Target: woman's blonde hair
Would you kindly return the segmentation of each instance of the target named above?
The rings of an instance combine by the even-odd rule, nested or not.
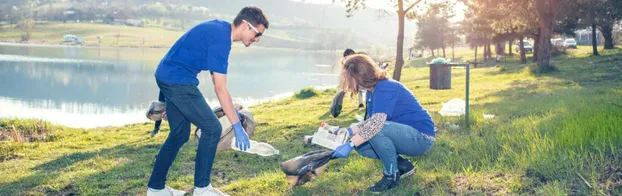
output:
[[[375,87],[376,83],[381,80],[387,80],[386,72],[382,71],[373,60],[368,56],[364,54],[354,54],[346,57],[342,61],[342,67],[340,77],[340,90],[346,92],[350,92],[352,96],[357,93],[361,90],[361,88],[367,89],[371,89]]]

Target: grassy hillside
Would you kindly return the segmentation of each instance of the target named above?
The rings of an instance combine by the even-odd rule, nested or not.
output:
[[[64,44],[73,44],[71,43],[63,43],[63,35],[72,34],[84,39],[87,45],[96,46],[101,45],[106,46],[137,47],[171,47],[175,42],[186,31],[165,29],[160,27],[137,27],[116,25],[83,23],[51,23],[47,24],[38,24],[33,30],[29,43]],[[320,43],[309,41],[315,38],[313,35],[320,33],[321,29],[308,29],[313,33],[310,35],[295,35],[292,31],[285,29],[272,28],[267,30],[266,34],[259,43],[253,44],[265,47],[278,48],[285,48],[304,49]],[[0,32],[0,42],[20,42],[22,33],[20,29],[5,26]],[[103,37],[100,45],[98,37],[99,36]]]
[[[568,55],[551,59],[560,71],[534,77],[525,65],[520,65],[516,56],[509,59],[507,64],[490,62],[483,68],[472,69],[471,82],[471,129],[465,129],[463,118],[445,117],[438,115],[442,103],[454,98],[464,98],[464,69],[453,69],[452,90],[430,90],[428,81],[429,69],[424,67],[410,68],[403,70],[402,81],[431,113],[438,128],[436,143],[429,153],[421,157],[409,157],[418,169],[416,174],[403,180],[398,188],[386,195],[515,195],[622,195],[622,89],[622,69],[618,63],[622,58],[622,49],[602,51],[601,56],[593,57],[586,53],[590,48],[581,48]],[[148,137],[152,123],[84,130],[74,129],[27,120],[5,120],[0,121],[0,130],[8,137],[0,146],[0,192],[10,195],[22,194],[31,195],[143,195],[156,153],[168,134],[168,127],[164,124],[163,132],[154,138]],[[299,187],[289,187],[278,167],[280,162],[319,148],[302,145],[301,140],[304,135],[313,133],[322,121],[337,125],[346,126],[353,122],[355,114],[363,114],[362,110],[356,109],[356,100],[346,99],[342,116],[333,119],[327,112],[334,90],[327,90],[307,99],[291,98],[259,105],[251,108],[259,125],[252,139],[270,143],[282,152],[276,157],[263,157],[231,151],[217,153],[212,179],[213,185],[232,195],[370,195],[365,189],[381,177],[381,163],[353,153],[349,158],[331,162],[327,171],[311,182]],[[193,137],[182,149],[170,172],[167,185],[177,188],[192,190],[196,141]],[[13,138],[20,138],[16,132],[35,138],[33,142],[15,142]],[[495,119],[484,119],[482,114],[495,114]],[[459,129],[448,129],[447,123],[460,125]]]
[[[139,27],[91,23],[67,23],[55,22],[36,24],[32,31],[30,40],[26,42],[22,42],[22,30],[12,25],[0,23],[0,42],[16,42],[46,44],[75,44],[71,42],[63,42],[63,36],[69,34],[75,35],[85,40],[85,45],[94,46],[137,47],[169,47],[173,45],[177,39],[191,27],[203,21],[199,20],[192,21],[185,25],[185,30],[181,30],[179,26],[176,27],[164,26],[151,20],[146,20],[146,27]],[[260,42],[252,44],[256,46],[270,48],[282,48],[295,49],[318,50],[340,49],[348,47],[353,48],[372,45],[368,39],[357,35],[353,35],[350,29],[337,28],[327,29],[325,28],[283,25],[279,26],[278,24],[272,25],[265,33]],[[168,18],[166,19],[161,19],[159,23],[167,23],[180,22],[177,20]],[[235,44],[234,47],[244,47],[240,44]],[[100,44],[98,37],[103,37]]]

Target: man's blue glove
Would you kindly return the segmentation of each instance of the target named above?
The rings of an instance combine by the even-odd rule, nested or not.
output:
[[[337,147],[331,156],[334,158],[344,158],[348,157],[352,150],[354,149],[352,144],[349,142],[344,144],[343,144]]]
[[[350,137],[351,135],[352,137],[353,132],[351,127],[347,127],[346,129]],[[332,133],[332,134],[337,135],[340,131],[342,128],[339,128],[335,129]]]
[[[238,122],[232,125],[234,131],[235,139],[235,146],[239,149],[243,151],[245,151],[250,148],[250,143],[249,138],[244,128],[242,127],[241,122]]]

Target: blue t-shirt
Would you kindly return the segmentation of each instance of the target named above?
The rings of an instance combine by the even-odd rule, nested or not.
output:
[[[387,114],[387,121],[389,121],[408,125],[427,135],[435,136],[434,128],[434,124],[429,113],[420,104],[412,92],[399,82],[392,80],[381,80],[376,85],[373,92],[367,90],[367,119],[376,113],[383,113]]]
[[[231,48],[231,23],[220,20],[211,20],[198,24],[192,28],[177,40],[161,61],[155,73],[155,77],[159,81],[170,84],[198,84],[199,82],[197,77],[199,72],[206,70],[223,74],[227,74],[228,60]]]

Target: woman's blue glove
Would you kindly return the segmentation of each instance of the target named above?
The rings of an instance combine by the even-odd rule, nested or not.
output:
[[[344,144],[343,144],[337,147],[331,156],[334,158],[344,158],[348,157],[352,150],[354,149],[352,144],[349,142]]]
[[[239,149],[243,151],[245,151],[250,148],[250,143],[249,138],[244,128],[242,127],[241,122],[238,122],[232,125],[234,131],[235,139],[235,146]]]

